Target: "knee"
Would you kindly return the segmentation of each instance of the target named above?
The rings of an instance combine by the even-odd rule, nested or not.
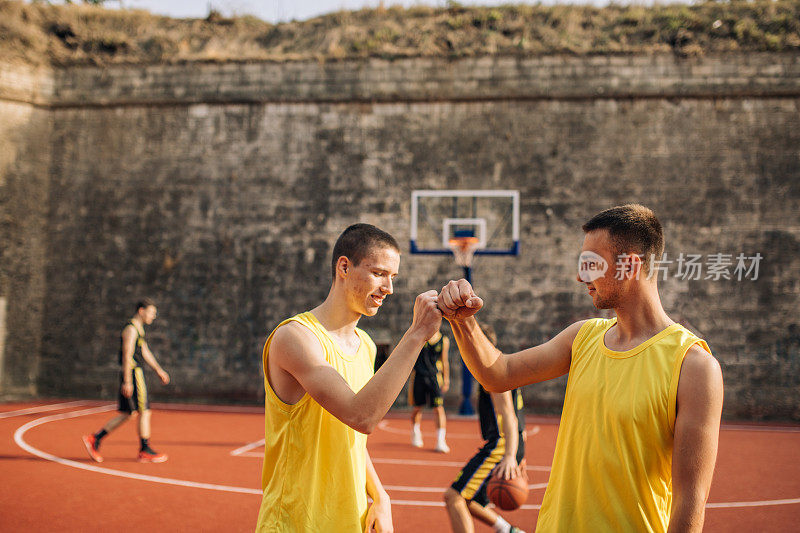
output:
[[[460,501],[465,501],[461,494],[451,487],[450,487],[443,493],[443,499],[447,508],[454,508]]]

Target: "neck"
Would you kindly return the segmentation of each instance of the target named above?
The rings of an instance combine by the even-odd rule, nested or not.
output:
[[[614,308],[617,318],[618,336],[623,339],[630,339],[653,336],[675,322],[664,311],[655,282],[639,286],[633,293],[626,296],[618,307]]]
[[[144,322],[138,315],[131,318],[131,322],[138,328],[136,329],[143,330],[144,328]]]
[[[319,322],[330,332],[342,335],[348,335],[354,333],[358,322],[362,315],[350,309],[342,291],[338,290],[336,285],[333,285],[327,297],[324,302],[312,310],[312,312]]]

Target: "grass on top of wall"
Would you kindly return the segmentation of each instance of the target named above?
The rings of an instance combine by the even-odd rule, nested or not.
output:
[[[453,58],[484,55],[615,54],[668,53],[689,56],[736,51],[800,52],[800,0],[708,1],[694,4],[634,5],[611,5],[603,8],[581,5],[508,5],[496,7],[466,7],[452,1],[447,7],[396,7],[337,12],[307,20],[271,24],[250,16],[226,18],[212,11],[206,19],[179,19],[157,16],[141,10],[120,10],[88,5],[52,5],[45,2],[25,3],[14,0],[0,0],[0,56],[7,61],[60,65],[126,63],[150,64],[179,62],[336,60],[357,58],[448,57]]]

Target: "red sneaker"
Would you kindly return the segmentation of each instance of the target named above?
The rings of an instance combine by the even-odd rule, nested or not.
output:
[[[138,462],[147,463],[161,463],[167,461],[168,457],[166,454],[149,451],[140,451],[138,455]]]
[[[103,457],[99,453],[96,446],[96,438],[92,435],[85,435],[82,437],[82,441],[90,458],[96,462],[101,463],[103,462]]]

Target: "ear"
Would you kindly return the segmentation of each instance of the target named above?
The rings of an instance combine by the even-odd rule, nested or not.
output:
[[[627,256],[627,270],[626,275],[627,279],[633,279],[637,280],[639,279],[643,269],[643,263],[642,259],[640,255],[635,253],[628,253]]]
[[[643,265],[641,256],[632,252],[619,255],[617,261],[617,279],[628,280],[638,279],[642,272]]]
[[[345,256],[340,256],[337,261],[335,270],[337,279],[340,278],[346,278],[352,266],[352,264],[349,259]]]

